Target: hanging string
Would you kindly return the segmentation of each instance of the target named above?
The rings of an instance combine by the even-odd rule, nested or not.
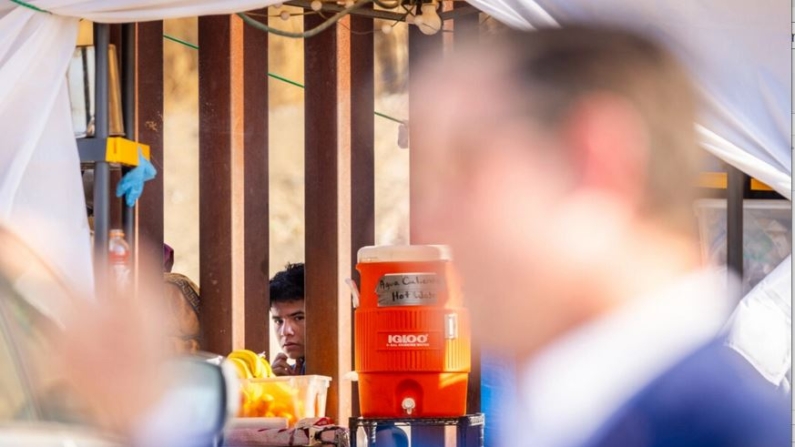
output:
[[[398,23],[405,22],[407,16],[411,14],[411,10],[407,9],[405,14],[399,19],[391,20],[385,19],[381,19],[388,23],[385,25],[391,27],[389,28],[394,28]],[[339,22],[339,25],[348,30],[351,34],[356,35],[368,35],[375,34],[377,31],[374,29],[370,31],[354,31],[348,26],[343,22]],[[324,18],[327,18],[322,11],[318,11],[318,15]],[[376,0],[373,1],[377,4],[379,3]]]
[[[269,14],[253,12],[246,12],[247,15],[252,17],[269,18],[280,18],[284,20],[288,20],[289,18],[296,17],[312,15],[319,14],[314,11],[308,11],[292,13],[288,13],[284,11],[279,14]]]
[[[318,26],[310,30],[302,32],[293,32],[285,31],[275,28],[270,27],[267,25],[254,19],[245,13],[238,13],[237,15],[242,18],[245,23],[259,30],[284,37],[295,38],[310,38],[315,36],[329,28],[353,11],[365,5],[373,2],[375,0],[360,0],[342,10]]]
[[[374,113],[375,115],[400,124],[405,124],[406,122],[404,121],[376,111]]]
[[[298,82],[273,73],[268,72],[267,75],[272,78],[300,88],[305,89],[304,85]],[[164,38],[195,50],[199,49],[198,45],[182,40],[167,34],[163,34]],[[401,124],[405,124],[405,121],[374,110],[375,115],[388,120]]]
[[[163,34],[163,37],[168,40],[178,43],[198,51],[199,48],[198,45],[187,42],[167,34]]]
[[[10,0],[11,2],[23,7],[28,8],[35,11],[48,14],[52,14],[51,12],[40,8],[36,6],[21,0]]]
[[[295,86],[303,89],[305,87],[304,85],[292,80],[283,77],[269,72],[268,75],[270,77],[281,81]]]

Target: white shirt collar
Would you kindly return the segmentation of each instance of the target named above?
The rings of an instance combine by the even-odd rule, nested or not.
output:
[[[635,299],[618,309],[572,332],[542,351],[519,375],[520,392],[515,413],[528,445],[540,447],[570,447],[582,444],[624,403],[651,381],[718,334],[732,307],[726,291],[726,275],[703,271],[686,276],[657,292]]]

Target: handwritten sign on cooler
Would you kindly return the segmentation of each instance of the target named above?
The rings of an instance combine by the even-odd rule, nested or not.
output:
[[[443,276],[439,276],[435,273],[411,273],[387,274],[381,277],[376,288],[378,307],[401,306],[436,305],[440,293],[445,293],[446,286]]]

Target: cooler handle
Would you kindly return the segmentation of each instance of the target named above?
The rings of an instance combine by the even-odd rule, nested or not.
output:
[[[458,314],[445,314],[445,338],[449,340],[458,338]]]
[[[347,278],[343,281],[349,286],[351,293],[352,303],[352,307],[355,309],[359,307],[360,300],[360,296],[358,288],[356,283],[350,278]]]

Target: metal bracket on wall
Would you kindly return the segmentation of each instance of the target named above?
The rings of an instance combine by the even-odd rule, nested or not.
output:
[[[77,140],[78,150],[80,158],[81,164],[89,164],[99,162],[106,162],[118,166],[124,166],[133,167],[138,165],[138,151],[140,150],[146,160],[150,160],[150,146],[120,137],[110,137],[108,138],[83,138]]]

